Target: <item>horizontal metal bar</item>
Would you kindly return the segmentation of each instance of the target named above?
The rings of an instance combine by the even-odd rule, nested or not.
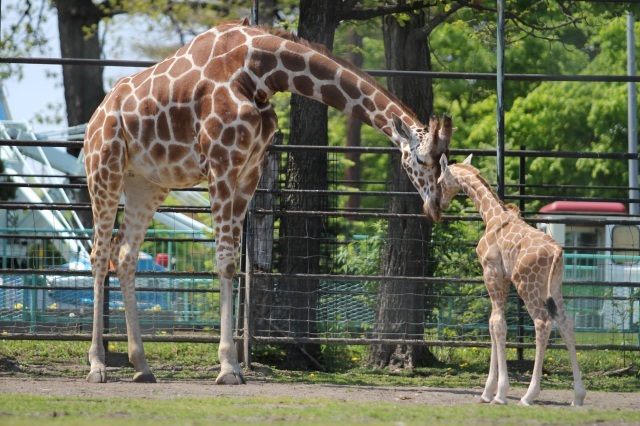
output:
[[[51,65],[72,65],[128,67],[136,67],[145,68],[155,65],[158,61],[126,60],[69,58],[26,57],[0,57],[0,63]],[[640,76],[612,75],[566,75],[510,73],[504,75],[505,80],[524,81],[564,81],[587,82],[640,82]],[[377,70],[363,70],[372,76],[387,77],[414,77],[437,79],[482,80],[496,80],[496,73],[490,73],[427,71],[378,70]]]
[[[259,215],[272,215],[276,217],[294,216],[325,217],[331,218],[348,217],[357,217],[363,219],[404,219],[429,220],[424,214],[404,214],[349,211],[300,211],[288,210],[274,211],[261,209],[257,209],[252,212]],[[67,204],[45,203],[22,203],[0,202],[0,209],[15,210],[47,210],[68,211],[91,210],[90,204],[80,203]],[[640,224],[639,220],[593,219],[578,218],[574,219],[569,218],[565,219],[525,218],[529,223],[564,223],[577,225],[582,224],[620,224],[635,225]],[[616,198],[597,198],[571,197],[533,196],[529,197],[507,196],[506,199],[523,199],[540,200],[544,199],[556,201],[561,200],[617,201],[623,200]],[[190,213],[210,213],[210,209],[206,207],[174,206],[162,206],[156,211],[161,212]],[[476,215],[442,215],[442,221],[480,221],[480,217]],[[120,205],[119,211],[124,210],[124,206]],[[529,214],[541,214],[536,211]]]
[[[135,287],[136,292],[147,291],[147,292],[168,293],[219,293],[221,289],[213,288],[201,288],[197,289],[193,288],[164,288],[142,287]],[[8,286],[0,287],[0,289],[31,290],[36,290],[47,291],[51,290],[60,291],[93,291],[93,287],[75,287],[53,286],[46,286],[48,287],[38,286],[21,285],[19,286]],[[118,286],[104,286],[104,292],[121,292],[121,288]]]
[[[45,276],[79,276],[92,277],[92,270],[79,270],[59,268],[48,268],[44,269],[28,268],[23,269],[13,268],[5,268],[0,275],[24,275],[28,276],[32,275]],[[207,279],[217,278],[217,273],[213,271],[178,271],[168,270],[166,271],[136,271],[136,276],[140,277],[163,278],[177,278],[186,280],[202,278]],[[234,278],[240,278],[246,275],[242,272],[237,272]],[[109,271],[108,276],[112,277],[116,277],[115,271]],[[43,288],[42,286],[37,288]]]
[[[98,66],[136,67],[149,67],[157,64],[157,61],[125,60],[94,59],[72,58],[59,58],[37,57],[26,58],[24,57],[0,57],[0,63],[30,64],[45,65],[75,65]]]
[[[258,343],[290,343],[301,344],[306,343],[329,344],[364,345],[394,345],[417,346],[442,347],[476,347],[491,348],[491,342],[465,341],[418,340],[404,339],[334,338],[309,338],[297,337],[293,338],[285,337],[264,337],[252,336],[251,341]],[[602,350],[607,349],[611,350],[634,351],[640,350],[640,345],[590,345],[582,344],[576,346],[576,350]],[[505,347],[512,348],[517,348],[536,349],[536,343],[523,343],[507,342]],[[564,349],[567,347],[563,344],[548,344],[547,349]]]
[[[299,344],[304,343],[327,344],[335,344],[360,346],[377,345],[413,345],[411,346],[490,348],[491,342],[430,340],[403,339],[333,338],[310,338],[266,337],[252,336],[250,340],[254,343],[290,343]],[[0,335],[0,340],[45,340],[58,341],[62,340],[77,341],[91,341],[91,334],[65,333],[4,333]],[[212,335],[166,335],[154,334],[152,335],[142,335],[142,340],[146,342],[204,343],[220,343],[220,336]],[[636,351],[640,350],[640,345],[620,345],[608,344],[604,345],[580,344],[575,347],[579,350],[605,350]],[[526,343],[506,342],[506,348],[515,348],[536,349],[535,343]],[[104,334],[104,340],[126,342],[128,339],[126,334]],[[564,344],[548,344],[547,349],[566,349]],[[234,336],[234,341],[239,342],[245,341],[242,336]]]
[[[536,157],[559,158],[574,158],[579,159],[583,158],[600,159],[640,159],[640,153],[621,153],[599,152],[569,151],[518,150],[505,150],[505,156],[512,157],[522,157],[529,158]],[[374,147],[320,146],[298,145],[270,145],[269,150],[275,152],[306,152],[359,153],[364,154],[368,153],[389,154],[399,152],[397,148],[393,147]],[[81,141],[56,141],[42,140],[0,139],[0,144],[11,146],[71,147],[80,148],[84,145]],[[496,151],[489,149],[450,149],[451,155],[456,155],[465,156],[472,154],[475,156],[484,156],[491,157],[496,156]]]

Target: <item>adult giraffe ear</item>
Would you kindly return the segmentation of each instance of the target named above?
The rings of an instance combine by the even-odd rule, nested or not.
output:
[[[399,117],[394,113],[392,113],[392,118],[395,130],[402,140],[404,138],[405,143],[409,143],[412,147],[416,144],[414,133],[410,127]]]
[[[471,161],[473,156],[473,154],[469,154],[467,158],[464,160],[462,164],[471,165]]]

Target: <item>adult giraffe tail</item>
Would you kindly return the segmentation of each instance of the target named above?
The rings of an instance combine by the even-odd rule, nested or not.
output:
[[[563,274],[563,263],[562,250],[558,248],[554,251],[554,255],[549,272],[547,287],[547,298],[544,303],[544,304],[552,319],[556,319],[558,312],[558,308],[556,302],[552,296],[553,286],[558,283],[562,283],[562,275],[556,278],[556,274]]]

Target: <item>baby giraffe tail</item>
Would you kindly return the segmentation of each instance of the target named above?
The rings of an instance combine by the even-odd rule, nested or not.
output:
[[[559,249],[554,251],[554,256],[551,267],[550,267],[547,285],[547,293],[548,295],[544,303],[544,304],[552,319],[556,319],[558,312],[558,308],[555,300],[553,299],[552,294],[554,289],[551,287],[558,282],[562,283],[562,280],[560,279],[556,281],[554,277],[557,273],[561,273],[563,269],[562,267],[563,263],[562,251],[563,250]]]

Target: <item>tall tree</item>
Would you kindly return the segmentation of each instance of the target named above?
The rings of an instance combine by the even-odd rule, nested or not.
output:
[[[362,52],[362,47],[363,41],[362,36],[358,33],[357,28],[349,28],[347,35],[347,43],[352,46],[347,59],[361,69],[364,63],[364,56]],[[345,179],[349,185],[358,188],[361,175],[360,153],[349,152],[345,154],[345,158],[354,163],[345,169]],[[351,116],[346,116],[346,144],[350,147],[357,147],[361,146],[362,138],[361,136],[362,122]],[[355,209],[360,207],[360,197],[356,194],[349,196],[345,207],[349,209]]]
[[[62,58],[100,59],[101,53],[101,46],[97,30],[99,22],[105,18],[103,8],[89,1],[81,0],[55,0],[54,4],[58,12],[58,25]],[[63,74],[64,92],[68,125],[73,126],[87,123],[105,95],[103,87],[103,66],[69,65],[63,65]],[[86,228],[91,228],[93,224],[93,218],[90,210],[82,210],[77,212],[80,219]],[[87,204],[91,203],[89,193],[85,188],[76,192],[77,201]],[[66,150],[76,157],[80,154],[81,148],[70,147]],[[87,28],[94,28],[92,32],[86,32]],[[83,82],[82,86],[76,83]]]
[[[97,30],[98,25],[105,17],[104,8],[90,1],[80,0],[55,0],[54,4],[58,13],[58,25],[62,58],[101,59],[101,46]],[[63,65],[63,79],[68,125],[72,126],[87,123],[105,95],[103,87],[103,66]],[[68,152],[75,156],[79,155],[80,148],[69,148]],[[88,27],[94,31],[87,31]],[[82,86],[76,83],[83,82]]]
[[[285,274],[316,274],[321,272],[320,268],[321,240],[328,232],[324,217],[292,216],[283,217],[280,229],[283,252],[280,271]],[[286,329],[289,336],[307,336],[313,329],[315,322],[315,307],[317,303],[317,280],[286,278],[279,284],[280,306],[286,310],[287,324],[281,324],[281,328]],[[328,106],[298,95],[292,95],[290,119],[291,124],[289,145],[328,146],[327,128]],[[331,50],[333,46],[334,35],[338,22],[338,9],[332,0],[301,0],[298,35],[310,41],[324,45]],[[325,153],[292,153],[288,155],[286,174],[287,178],[287,189],[327,190],[327,162]],[[315,193],[294,193],[286,194],[283,201],[285,209],[296,211],[326,211],[328,206],[326,195]],[[320,354],[320,345],[303,345],[288,353],[287,367],[291,368],[308,369],[310,360],[316,360]],[[313,309],[298,309],[301,307],[310,307]]]
[[[298,35],[310,41],[322,44],[332,50],[335,30],[342,19],[367,19],[395,12],[410,11],[424,6],[422,2],[402,3],[391,7],[377,5],[372,8],[363,8],[363,2],[347,0],[338,2],[327,0],[301,0]],[[280,272],[284,274],[312,274],[321,272],[322,240],[329,232],[324,217],[291,216],[282,219],[280,230],[282,250]],[[286,318],[286,322],[280,320],[279,329],[294,337],[305,336],[314,332],[318,280],[285,278],[278,286],[280,299],[277,304],[286,314],[280,313],[279,318]],[[328,115],[326,106],[300,96],[293,95],[291,101],[291,127],[289,144],[299,144],[323,146],[328,145],[327,128]],[[326,153],[289,153],[287,167],[287,189],[327,190],[327,164]],[[285,194],[283,203],[286,210],[309,211],[324,211],[328,208],[326,195],[316,193],[298,193]],[[318,367],[319,345],[297,345],[295,351],[288,351],[286,366],[290,368],[303,368]]]
[[[424,335],[425,301],[425,284],[421,282],[390,281],[380,284],[374,332],[378,338],[406,339],[422,339]],[[405,219],[393,219],[389,221],[388,236],[384,251],[383,274],[387,276],[425,277],[430,275],[429,265],[430,251],[431,222],[427,220]],[[427,71],[431,69],[429,48],[423,29],[426,21],[424,10],[400,16],[389,15],[382,18],[387,69],[394,70]],[[396,94],[406,105],[414,111],[421,122],[428,123],[433,107],[433,96],[431,79],[419,78],[401,78],[389,77],[388,82],[389,90]],[[430,353],[425,346],[397,345],[374,345],[369,355],[369,364],[379,367],[409,368],[421,365]],[[394,153],[391,160],[392,174],[391,191],[416,193],[416,197],[392,196],[389,201],[389,212],[396,214],[422,214],[422,201],[401,166],[399,153]]]

